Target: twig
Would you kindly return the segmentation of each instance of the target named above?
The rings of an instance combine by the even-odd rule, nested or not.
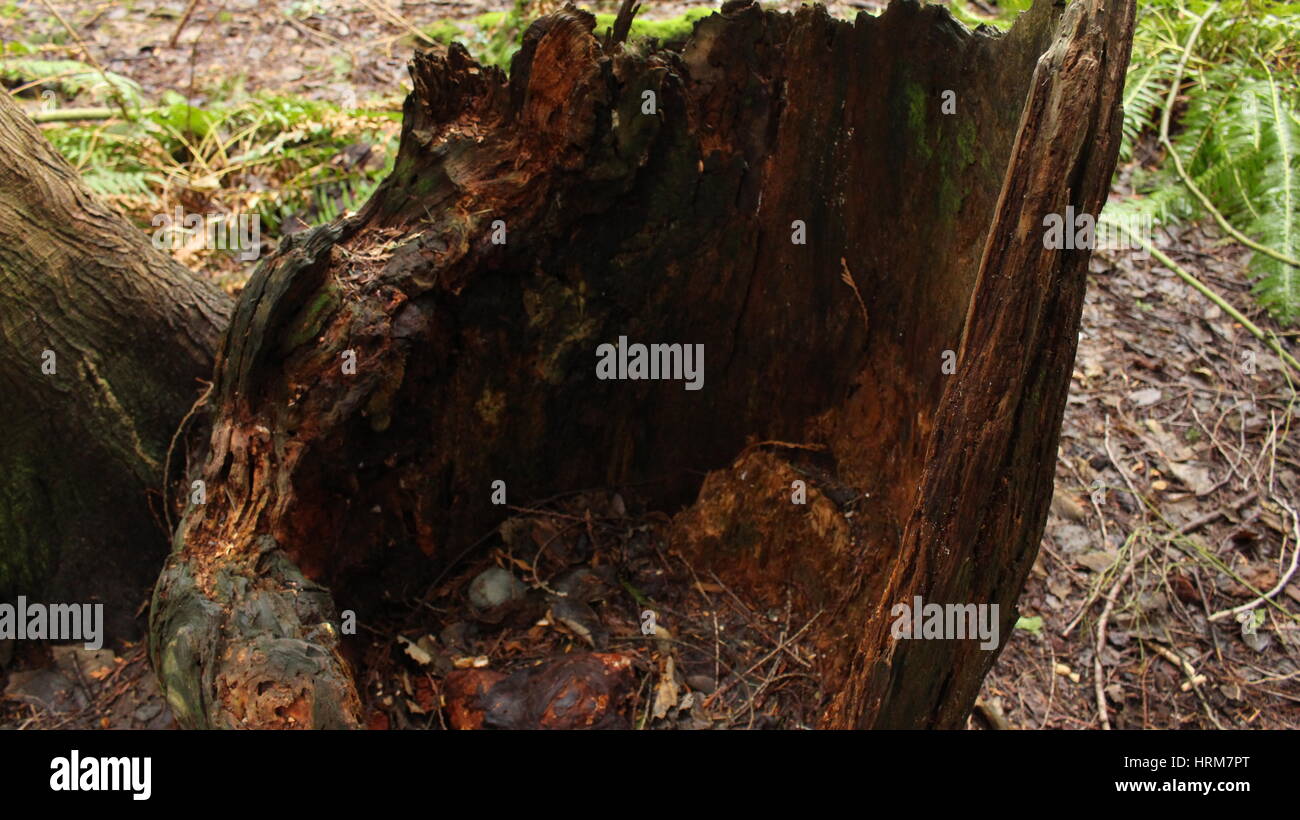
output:
[[[1094,684],[1099,718],[1103,731],[1111,729],[1104,688],[1104,673],[1101,661],[1101,653],[1105,646],[1108,621],[1121,589],[1132,576],[1137,564],[1144,560],[1149,551],[1144,549],[1140,555],[1136,555],[1136,549],[1130,555],[1130,560],[1119,578],[1105,597],[1106,603],[1098,622],[1096,643],[1094,650]]]
[[[1175,652],[1157,643],[1150,641],[1144,641],[1145,645],[1158,655],[1177,667],[1190,681],[1194,681],[1199,677],[1204,681],[1204,676],[1199,676],[1195,669],[1190,662]]]
[[[105,107],[86,107],[82,108],[66,108],[47,111],[33,111],[27,115],[37,124],[56,122],[79,121],[100,121],[118,118],[120,109],[116,109]],[[141,108],[138,113],[144,114],[160,110],[156,108]]]
[[[1113,570],[1122,557],[1118,554],[1115,560],[1098,579],[1091,589],[1087,598],[1061,634],[1063,638],[1067,637],[1083,619],[1092,606],[1101,596],[1101,589],[1106,579],[1105,575]],[[1130,534],[1123,547],[1124,555],[1131,555],[1133,542],[1137,535],[1137,530]]]
[[[1227,506],[1219,508],[1190,521],[1180,527],[1177,531],[1179,535],[1187,535],[1192,532],[1226,514],[1229,510],[1234,511],[1256,499],[1258,495],[1258,491],[1253,491],[1241,497],[1230,502]]]
[[[1209,621],[1220,620],[1244,611],[1252,610],[1259,605],[1270,600],[1288,584],[1292,576],[1296,573],[1298,560],[1300,556],[1300,519],[1295,508],[1275,497],[1274,502],[1285,509],[1292,516],[1293,526],[1293,536],[1295,543],[1289,568],[1272,589],[1247,603],[1230,609],[1219,611],[1208,616]]]
[[[435,47],[441,45],[435,40],[414,26],[408,21],[392,10],[383,5],[382,0],[361,0],[362,4],[372,11],[388,18],[390,22],[405,28],[419,39]]]
[[[47,0],[40,0],[41,4],[50,12],[75,41],[88,62],[94,67],[104,81],[109,90],[110,98],[117,102],[125,119],[131,119],[130,115],[126,108],[125,102],[117,85],[110,81],[106,72],[99,63],[76,31]]]
[[[1115,223],[1162,264],[1219,307],[1258,339],[1264,343],[1298,374],[1300,374],[1300,362],[1283,348],[1271,335],[1267,334],[1221,296],[1212,290],[1193,275],[1180,266],[1145,238],[1121,224]]]
[[[1104,422],[1104,445],[1108,458],[1126,484],[1136,503],[1144,505],[1144,498],[1136,489],[1126,470],[1116,458],[1111,448],[1109,432],[1110,432],[1110,415],[1106,414]]]
[[[199,1],[200,0],[190,0],[176,28],[168,41],[168,48],[176,48],[177,42],[180,35],[188,23]]]
[[[635,15],[642,6],[635,0],[623,0],[614,22],[608,45],[626,42]]]
[[[772,637],[763,626],[755,614],[714,572],[710,571],[710,575],[717,584],[727,593],[737,610],[748,622],[750,626],[767,640],[772,642]],[[811,668],[811,663],[803,658],[788,645],[785,650],[786,654],[797,663],[806,668]]]
[[[751,666],[742,674],[731,679],[706,699],[703,704],[707,709],[719,697],[733,686],[737,680],[741,680],[760,666],[765,663],[778,653],[782,651],[785,645],[794,641],[815,622],[825,610],[819,610],[795,633],[788,638],[783,638],[777,647]]]

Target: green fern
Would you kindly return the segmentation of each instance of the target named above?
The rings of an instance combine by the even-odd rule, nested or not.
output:
[[[1257,241],[1291,258],[1300,257],[1300,85],[1297,81],[1298,58],[1295,33],[1300,30],[1300,6],[1242,0],[1226,3],[1206,24],[1187,63],[1179,92],[1180,106],[1173,111],[1170,139],[1192,182],[1233,226]],[[1126,88],[1121,160],[1131,162],[1138,141],[1156,136],[1182,51],[1198,16],[1209,4],[1184,0],[1155,0],[1141,7]],[[1151,169],[1133,168],[1134,197],[1108,203],[1103,219],[1112,224],[1149,216],[1158,225],[1201,218],[1206,212],[1166,159]],[[1249,265],[1258,299],[1280,322],[1300,320],[1300,270],[1265,254],[1255,252]]]
[[[1125,115],[1123,124],[1120,160],[1125,163],[1132,159],[1134,146],[1142,131],[1151,123],[1157,121],[1165,100],[1169,84],[1173,81],[1178,57],[1169,49],[1159,48],[1153,42],[1144,49],[1140,40],[1135,46],[1135,54],[1140,53],[1147,59],[1135,59],[1127,75],[1123,101]]]
[[[142,93],[141,86],[130,78],[111,72],[103,72],[87,63],[71,60],[45,60],[27,57],[11,57],[0,61],[0,79],[8,83],[35,84],[57,87],[66,97],[71,98],[85,92],[92,97],[116,100],[129,109],[137,109],[141,107]]]
[[[1263,205],[1247,229],[1283,254],[1293,258],[1300,258],[1300,229],[1297,225],[1297,200],[1300,196],[1297,186],[1298,165],[1296,147],[1300,140],[1300,120],[1282,98],[1279,89],[1270,71],[1269,76],[1269,105],[1266,110],[1267,127],[1260,140],[1261,152],[1266,158],[1264,175],[1265,185],[1261,191]],[[1274,312],[1293,320],[1300,314],[1300,270],[1277,259],[1256,254],[1255,266],[1262,274],[1256,290],[1263,304]]]

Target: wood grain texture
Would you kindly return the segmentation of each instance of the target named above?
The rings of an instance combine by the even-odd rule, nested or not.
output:
[[[1084,282],[1086,252],[1044,252],[1040,220],[1069,203],[1096,213],[1113,167],[1133,3],[1078,0],[1065,12],[1041,1],[1005,35],[967,31],[941,8],[896,1],[881,17],[838,22],[816,7],[774,14],[742,0],[701,21],[682,52],[597,42],[592,16],[569,8],[533,24],[507,78],[456,47],[416,56],[395,171],[358,215],[284,244],[243,293],[217,366],[216,420],[202,473],[210,502],[187,512],[154,599],[154,659],[183,721],[212,726],[356,725],[356,698],[322,586],[361,617],[379,594],[406,595],[502,518],[489,499],[492,480],[505,479],[512,501],[597,485],[640,484],[667,509],[700,500],[678,520],[679,544],[759,596],[797,579],[807,604],[834,610],[820,639],[831,692],[825,726],[957,726],[994,654],[947,641],[902,647],[888,637],[888,606],[900,596],[1003,604],[1004,639],[1043,525]],[[751,440],[801,441],[824,449],[816,468],[824,488],[873,499],[849,527],[830,508],[812,531],[746,483],[749,468],[786,487],[790,460],[765,454],[728,466]],[[680,381],[599,381],[596,347],[618,339],[704,345],[705,389],[688,392]],[[941,372],[944,350],[959,353],[956,374]],[[791,242],[794,221],[805,224],[806,244]],[[956,92],[957,113],[942,111],[946,90]],[[355,375],[340,367],[346,352],[356,354]],[[655,113],[643,114],[646,90],[655,92]],[[503,220],[506,244],[491,241]]]
[[[209,378],[219,337],[229,319],[231,299],[149,245],[145,234],[95,198],[7,95],[0,93],[0,418],[4,418],[4,444],[0,448],[0,601],[22,593],[32,598],[104,603],[112,635],[133,631],[133,616],[166,556],[167,535],[158,522],[160,504],[151,513],[146,493],[161,491],[166,451],[175,430],[202,390],[199,380]],[[55,374],[42,373],[43,351],[54,352]]]

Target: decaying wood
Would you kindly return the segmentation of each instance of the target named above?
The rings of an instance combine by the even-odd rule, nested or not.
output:
[[[896,1],[881,17],[837,22],[819,7],[774,14],[743,0],[702,21],[681,53],[597,41],[591,15],[568,8],[530,27],[509,75],[475,64],[461,47],[416,55],[396,169],[361,213],[288,242],[260,266],[239,302],[217,367],[214,427],[202,472],[208,503],[185,509],[151,615],[154,659],[179,719],[194,726],[357,726],[357,694],[339,648],[335,606],[365,615],[381,594],[406,595],[502,519],[491,484],[503,480],[512,502],[590,486],[640,485],[663,508],[699,501],[677,517],[674,540],[724,577],[763,597],[792,584],[803,601],[830,610],[818,639],[832,697],[825,726],[954,726],[966,715],[993,656],[972,642],[893,640],[889,606],[904,599],[1000,604],[1004,640],[1050,504],[1052,464],[1077,332],[1088,252],[1043,249],[1044,215],[1099,210],[1118,149],[1119,100],[1132,24],[1132,0],[1038,3],[1005,35],[967,31],[941,8]],[[598,380],[595,350],[624,336],[631,342],[702,344],[704,389],[687,391],[682,381]],[[798,477],[810,486],[810,504],[791,505],[789,489]],[[756,441],[798,442],[812,449],[745,446]]]
[[[230,316],[230,299],[151,246],[140,231],[93,196],[65,160],[45,140],[7,94],[0,94],[0,415],[4,420],[4,441],[0,448],[0,602],[22,594],[33,600],[103,603],[108,632],[119,635],[134,631],[134,617],[168,551],[159,496],[168,446],[178,425],[202,391],[200,380],[210,378],[218,339]],[[152,512],[147,494],[155,494]]]
[[[457,729],[497,728],[502,729],[630,729],[630,722],[626,713],[633,679],[631,659],[623,654],[585,653],[565,656],[508,675],[488,669],[457,670],[447,675],[445,701],[451,727]]]

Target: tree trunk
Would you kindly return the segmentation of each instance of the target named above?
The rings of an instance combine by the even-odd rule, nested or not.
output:
[[[777,14],[740,0],[701,22],[681,53],[599,42],[591,15],[570,8],[535,23],[506,76],[475,64],[461,47],[416,55],[396,170],[359,214],[286,243],[257,272],[239,301],[217,368],[214,429],[201,473],[208,503],[186,509],[156,594],[151,626],[154,660],[178,717],[188,726],[356,726],[359,700],[340,647],[330,592],[362,619],[381,593],[402,594],[502,520],[492,482],[503,481],[512,502],[584,487],[645,484],[664,509],[699,500],[675,519],[674,541],[756,595],[774,595],[792,580],[805,604],[829,613],[820,620],[823,669],[834,695],[824,726],[958,726],[995,654],[970,641],[897,641],[890,634],[892,604],[913,600],[1000,604],[1003,641],[1044,523],[1085,282],[1087,250],[1045,250],[1044,215],[1099,212],[1114,165],[1133,12],[1132,0],[1078,0],[1065,10],[1041,1],[1005,35],[966,31],[942,8],[897,1],[880,17],[837,22],[819,7]],[[678,380],[600,379],[601,344],[703,345],[702,389]],[[809,505],[790,504],[793,479],[808,480]]]
[[[142,232],[96,199],[6,94],[0,94],[0,365],[0,414],[5,420],[5,441],[0,450],[0,601],[27,598],[103,604],[110,634],[134,633],[134,615],[167,555],[167,533],[158,496],[171,437],[201,391],[199,380],[210,377],[218,337],[228,321],[231,300],[149,245]]]

